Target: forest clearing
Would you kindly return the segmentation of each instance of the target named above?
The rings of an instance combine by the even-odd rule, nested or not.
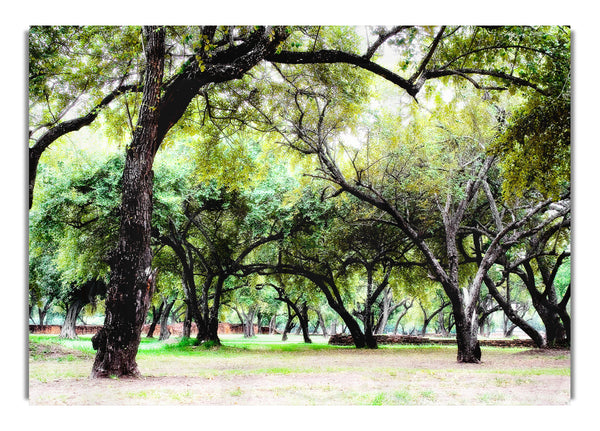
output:
[[[306,346],[300,336],[291,336],[289,342],[281,342],[279,337],[264,335],[248,340],[239,335],[223,336],[223,347],[208,349],[201,346],[185,345],[175,338],[165,343],[149,339],[142,342],[137,362],[143,373],[143,378],[89,379],[93,355],[89,336],[76,341],[60,340],[56,337],[32,335],[30,340],[29,397],[31,405],[168,405],[331,406],[354,405],[566,405],[570,399],[570,351],[483,347],[485,358],[480,364],[463,364],[455,362],[456,346],[399,346],[368,350],[326,345],[325,339]]]

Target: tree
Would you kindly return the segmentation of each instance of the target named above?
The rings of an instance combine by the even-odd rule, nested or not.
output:
[[[421,335],[425,336],[427,332],[427,328],[429,324],[435,316],[442,312],[444,309],[450,305],[450,302],[445,299],[438,290],[436,297],[438,304],[431,304],[435,306],[434,310],[430,312],[424,305],[421,300],[418,301],[420,307],[423,312],[423,325],[421,331]]]
[[[312,343],[309,332],[308,312],[309,308],[308,303],[310,299],[311,290],[305,285],[307,281],[301,277],[285,276],[278,274],[273,277],[273,282],[269,282],[262,284],[266,287],[272,288],[277,294],[275,299],[286,304],[288,317],[283,333],[282,340],[287,340],[287,335],[292,328],[292,323],[295,317],[298,317],[299,324],[303,337],[305,343]]]
[[[339,38],[339,30],[324,31],[319,27],[300,27],[293,38],[294,29],[283,27],[227,27],[205,26],[185,34],[174,32],[184,42],[172,48],[184,58],[170,79],[162,80],[164,53],[164,33],[162,29],[156,32],[146,30],[146,63],[143,91],[143,100],[139,112],[138,124],[129,149],[123,180],[122,226],[119,247],[113,256],[111,283],[114,288],[109,288],[106,328],[96,340],[95,344],[99,349],[93,376],[104,376],[115,372],[119,375],[137,374],[137,368],[134,364],[136,335],[124,335],[125,343],[118,343],[115,331],[136,332],[138,325],[120,321],[122,312],[113,313],[113,309],[128,309],[130,315],[141,312],[145,306],[131,291],[142,292],[142,285],[148,285],[150,274],[149,230],[151,215],[151,183],[148,179],[154,156],[168,133],[182,118],[197,95],[211,86],[241,78],[263,60],[281,64],[322,64],[341,63],[355,66],[382,77],[398,86],[415,98],[427,80],[452,76],[467,80],[482,89],[499,89],[499,81],[535,88],[541,91],[532,80],[516,76],[498,66],[499,62],[490,60],[495,53],[515,53],[514,62],[521,64],[522,57],[515,54],[529,48],[498,37],[512,34],[509,29],[489,30],[476,27],[446,29],[403,27],[375,29],[378,40],[369,45],[364,55],[357,55],[354,42],[347,43]],[[407,78],[380,66],[373,60],[376,51],[386,42],[392,42],[406,48],[405,54],[424,53],[420,60],[405,68],[411,75]],[[527,36],[526,44],[535,45],[540,30],[534,28]],[[139,161],[147,174],[143,182],[140,172],[130,175]],[[145,205],[129,205],[142,196],[146,196]],[[129,224],[129,220],[144,221],[138,224],[140,231],[136,234],[134,225]],[[117,299],[113,294],[118,291],[128,292]],[[125,354],[116,352],[126,346],[129,351]],[[126,267],[135,269],[125,278]],[[473,76],[486,78],[488,82],[477,81]],[[544,56],[546,52],[533,50],[539,56]],[[106,359],[113,364],[99,365]],[[306,46],[307,50],[295,50],[299,46]],[[164,82],[162,95],[157,91]],[[303,42],[296,46],[298,37]],[[147,100],[152,94],[155,100]],[[154,51],[160,45],[163,49]]]
[[[569,235],[570,222],[569,205],[563,202],[567,209],[561,211],[563,215],[562,220],[548,226],[544,229],[538,231],[512,252],[508,252],[498,258],[498,263],[502,270],[502,276],[500,280],[494,280],[490,274],[485,280],[490,292],[505,312],[510,320],[526,332],[536,343],[537,347],[553,346],[563,343],[570,343],[570,316],[568,312],[568,308],[571,292],[570,270],[564,280],[556,281],[561,270],[569,265],[570,250]],[[533,306],[543,322],[545,329],[545,337],[524,321],[513,308],[508,285],[511,274],[516,275],[523,283],[531,299]],[[506,295],[501,294],[498,288],[504,284],[508,286]]]
[[[509,248],[548,225],[555,219],[564,215],[568,208],[563,206],[559,211],[550,211],[551,199],[538,201],[519,213],[512,212],[513,217],[500,220],[495,203],[488,193],[487,177],[495,159],[481,151],[490,140],[494,129],[485,129],[485,124],[478,124],[486,117],[475,114],[474,107],[467,108],[466,113],[470,118],[469,125],[475,138],[458,135],[449,128],[449,111],[445,110],[438,142],[453,143],[453,147],[436,148],[435,143],[429,146],[429,155],[422,152],[418,160],[407,158],[406,152],[386,140],[387,152],[379,153],[374,146],[368,144],[358,149],[332,142],[337,118],[327,119],[327,111],[331,101],[328,97],[314,93],[304,93],[305,102],[299,107],[301,114],[296,123],[298,141],[295,147],[308,154],[314,154],[318,159],[322,176],[338,187],[335,194],[348,193],[369,204],[388,217],[387,221],[402,231],[422,254],[432,275],[443,287],[452,304],[457,336],[458,362],[479,362],[476,310],[481,288],[488,271],[497,259]],[[495,228],[485,232],[488,243],[469,284],[464,290],[459,275],[459,252],[460,230],[481,193],[487,197]],[[424,186],[429,188],[427,200],[419,204],[416,211],[411,211],[404,205],[415,205],[414,194],[410,189],[411,173],[415,164],[421,168],[418,172],[422,179],[426,167],[436,172],[433,182]],[[442,249],[436,249],[437,245],[428,240],[428,233],[440,228]],[[540,214],[545,214],[536,226],[524,226]],[[307,123],[305,119],[309,114],[320,119],[315,123]],[[430,216],[431,210],[440,213],[436,222]],[[420,148],[409,140],[405,147]]]
[[[91,303],[94,307],[97,299],[106,293],[105,281],[108,275],[108,266],[105,260],[107,253],[113,246],[116,239],[116,225],[113,221],[117,210],[115,189],[118,185],[118,172],[122,167],[122,159],[112,154],[99,156],[90,151],[81,151],[78,155],[70,154],[68,150],[63,150],[64,159],[54,166],[44,164],[40,171],[40,181],[37,201],[30,213],[30,279],[42,289],[41,294],[63,304],[66,311],[65,319],[61,329],[61,338],[76,338],[75,325],[80,312],[84,306]],[[87,164],[88,157],[96,160],[94,165]]]
[[[127,376],[139,376],[139,371],[135,359],[139,345],[141,329],[146,316],[155,284],[154,275],[151,266],[152,257],[150,243],[151,233],[153,161],[160,142],[158,136],[160,108],[159,104],[164,66],[164,29],[159,27],[146,27],[144,31],[146,39],[146,65],[143,98],[135,133],[127,152],[122,182],[121,214],[118,245],[111,258],[111,274],[106,301],[106,313],[104,326],[92,339],[94,348],[97,352],[92,371],[92,377]]]

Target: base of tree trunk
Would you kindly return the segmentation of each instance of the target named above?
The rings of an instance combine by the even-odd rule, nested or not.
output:
[[[92,337],[92,344],[94,349],[98,351],[92,369],[91,378],[138,378],[142,376],[135,360],[137,352],[137,348],[132,348],[134,346],[139,346],[139,343],[130,342],[130,348],[123,348],[113,349],[109,346],[113,346],[117,343],[107,343],[108,337],[105,327]]]

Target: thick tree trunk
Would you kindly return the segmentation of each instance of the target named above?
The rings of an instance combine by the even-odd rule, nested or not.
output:
[[[457,351],[457,361],[461,363],[479,363],[481,359],[481,352],[477,336],[478,331],[477,318],[475,312],[470,315],[466,314],[462,306],[456,310],[453,306],[453,311],[455,319],[456,329]]]
[[[146,316],[155,284],[155,275],[151,270],[152,255],[150,246],[151,230],[153,175],[152,168],[154,157],[158,148],[157,131],[159,115],[159,102],[164,63],[164,43],[165,33],[163,28],[145,27],[147,64],[145,75],[143,98],[138,121],[131,145],[127,152],[122,184],[122,195],[121,216],[118,245],[111,258],[111,271],[109,287],[105,304],[106,310],[104,326],[92,339],[93,347],[97,352],[91,375],[94,378],[116,376],[139,376],[140,374],[135,358],[139,347],[142,326]]]
[[[557,312],[543,305],[539,304],[535,308],[544,324],[546,332],[546,345],[553,348],[557,343],[566,341],[566,332],[559,315]]]
[[[244,338],[251,338],[255,336],[254,325],[254,318],[256,310],[252,306],[247,313],[242,313],[242,322],[244,330]]]
[[[358,323],[350,314],[346,309],[338,309],[334,311],[336,311],[342,319],[345,324],[353,339],[356,348],[363,348],[367,347],[367,341],[363,332],[360,327]]]
[[[79,314],[84,305],[85,305],[83,300],[77,297],[69,306],[66,314],[64,322],[61,328],[60,338],[70,339],[74,339],[78,338],[76,332],[76,321]]]
[[[213,303],[210,309],[208,318],[206,319],[207,323],[206,336],[205,341],[210,342],[214,345],[221,345],[220,339],[218,335],[219,312],[220,308],[223,286],[228,276],[223,274],[217,277],[214,294]],[[205,289],[203,293],[203,304],[208,310],[208,289],[205,284]]]

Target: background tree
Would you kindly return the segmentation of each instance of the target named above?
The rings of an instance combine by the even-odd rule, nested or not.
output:
[[[304,152],[317,155],[324,177],[339,187],[337,193],[346,192],[382,211],[414,244],[421,252],[432,274],[442,285],[452,304],[456,327],[459,362],[479,362],[478,354],[476,311],[479,295],[485,276],[498,257],[506,250],[562,214],[547,212],[551,200],[541,201],[504,224],[496,223],[497,229],[486,234],[490,241],[467,290],[463,290],[459,276],[459,230],[480,191],[486,186],[486,178],[494,160],[482,151],[493,136],[494,130],[481,122],[486,120],[485,114],[476,114],[473,105],[468,109],[458,108],[471,119],[467,124],[474,136],[458,135],[450,129],[451,111],[445,110],[440,120],[442,133],[437,138],[445,147],[429,144],[429,155],[422,152],[421,161],[416,160],[422,182],[425,167],[436,172],[433,182],[427,185],[428,198],[421,205],[421,217],[403,208],[405,196],[410,197],[411,170],[405,167],[416,164],[412,153],[409,159],[387,140],[388,153],[380,156],[368,144],[366,152],[350,148],[340,143],[332,144],[336,122],[335,118],[326,120],[329,99],[312,93],[307,97],[298,120],[298,136]],[[425,214],[426,205],[430,205],[428,212],[438,211],[444,234],[443,239],[445,250],[437,251],[425,240],[427,231],[436,227]],[[519,229],[540,212],[546,212],[547,219],[531,229]],[[321,119],[314,125],[308,125],[304,119],[307,112]],[[402,150],[405,154],[408,147],[418,149],[421,143],[411,145],[409,141]],[[490,199],[491,210],[494,214],[494,202]],[[345,160],[340,150],[348,152]],[[433,140],[422,135],[426,142]],[[459,121],[454,126],[464,127]],[[420,126],[421,135],[425,127]]]

